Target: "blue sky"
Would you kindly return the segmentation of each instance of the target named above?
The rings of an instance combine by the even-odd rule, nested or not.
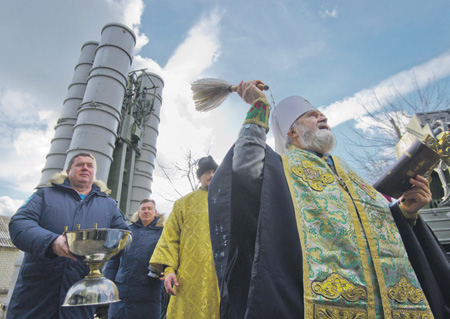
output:
[[[301,95],[323,110],[329,118],[338,140],[337,155],[345,158],[342,136],[348,124],[357,122],[364,113],[359,103],[372,104],[374,91],[381,97],[395,88],[405,95],[412,91],[411,73],[422,83],[432,78],[448,83],[450,76],[450,24],[448,17],[450,2],[446,0],[412,1],[356,1],[280,0],[254,1],[110,0],[3,0],[0,4],[0,130],[0,214],[9,215],[30,195],[39,180],[57,120],[83,43],[90,41],[99,41],[102,27],[109,22],[123,23],[134,30],[138,39],[132,69],[146,68],[164,78],[165,84],[158,142],[158,161],[166,165],[175,161],[181,164],[187,149],[199,158],[209,152],[220,161],[236,137],[248,107],[233,95],[219,108],[208,113],[196,113],[190,94],[190,83],[199,77],[214,77],[237,83],[241,80],[259,79],[270,85],[276,103],[288,95]],[[172,200],[178,198],[157,167],[152,188],[161,211],[169,214]],[[189,185],[182,179],[175,181],[181,193],[189,192]]]

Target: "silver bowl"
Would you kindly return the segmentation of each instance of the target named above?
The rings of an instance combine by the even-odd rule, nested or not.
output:
[[[110,280],[104,277],[101,270],[105,262],[118,253],[131,243],[132,239],[131,232],[126,230],[118,229],[95,229],[78,230],[65,232],[65,236],[67,244],[71,253],[89,266],[90,270],[89,274],[83,279],[73,284],[67,293],[64,302],[62,306],[79,306],[107,304],[120,301],[116,285]]]
[[[95,228],[93,229],[79,230],[66,232],[65,235],[70,252],[79,259],[87,263],[96,262],[105,262],[118,253],[129,244],[128,239],[129,237],[131,243],[131,232],[126,230],[118,229],[100,229]]]

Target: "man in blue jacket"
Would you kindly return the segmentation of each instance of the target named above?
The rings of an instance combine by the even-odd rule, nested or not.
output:
[[[161,235],[163,228],[163,215],[157,215],[155,200],[146,198],[141,201],[139,211],[132,215],[130,229],[132,231],[133,241],[120,258],[108,261],[105,268],[104,275],[115,282],[118,288],[121,301],[110,305],[109,310],[108,318],[113,319],[131,319],[136,318],[159,319],[161,314],[162,280],[148,276],[148,264],[157,243]]]
[[[67,177],[62,173],[57,178],[51,180],[51,185],[40,188],[22,205],[11,219],[9,229],[12,242],[25,254],[15,288],[11,298],[7,314],[7,319],[22,319],[31,318],[35,319],[80,318],[94,318],[95,306],[61,307],[67,292],[73,284],[88,274],[88,267],[82,262],[76,259],[69,251],[63,234],[65,225],[69,230],[75,230],[78,224],[83,229],[93,228],[95,222],[99,228],[112,228],[129,229],[115,200],[111,198],[94,183],[96,168],[95,158],[90,153],[79,153],[70,160],[66,173]]]

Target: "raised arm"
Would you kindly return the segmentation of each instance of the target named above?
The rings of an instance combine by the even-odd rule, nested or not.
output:
[[[265,93],[256,87],[257,84],[264,84],[260,81],[255,80],[241,83],[238,86],[237,92],[246,103],[252,105],[247,114],[244,124],[239,133],[238,138],[235,143],[233,158],[233,172],[242,177],[251,180],[257,179],[261,176],[263,167],[263,162],[265,154],[266,135],[268,130],[268,121],[270,106],[266,99]]]

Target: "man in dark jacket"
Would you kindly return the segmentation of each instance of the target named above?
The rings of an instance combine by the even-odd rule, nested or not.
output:
[[[133,241],[123,254],[120,259],[111,260],[107,262],[104,273],[106,277],[114,281],[118,287],[120,302],[114,303],[109,306],[109,311],[108,318],[113,319],[131,319],[136,318],[159,319],[161,314],[162,280],[148,276],[148,264],[157,243],[161,235],[163,227],[163,215],[158,215],[154,199],[143,199],[140,203],[139,211],[132,215],[130,229],[132,231]]]
[[[59,183],[53,182],[48,186],[40,188],[22,205],[11,219],[9,226],[10,235],[13,243],[25,253],[21,268],[9,306],[7,314],[7,319],[24,319],[28,318],[39,319],[62,319],[93,318],[96,306],[61,307],[67,292],[73,284],[88,274],[88,267],[82,262],[78,260],[70,253],[63,234],[65,225],[69,230],[75,230],[78,224],[83,229],[93,228],[95,223],[100,228],[112,228],[129,229],[116,202],[100,189],[94,182],[96,167],[95,157],[88,153],[79,153],[70,160],[66,173],[67,177]]]

